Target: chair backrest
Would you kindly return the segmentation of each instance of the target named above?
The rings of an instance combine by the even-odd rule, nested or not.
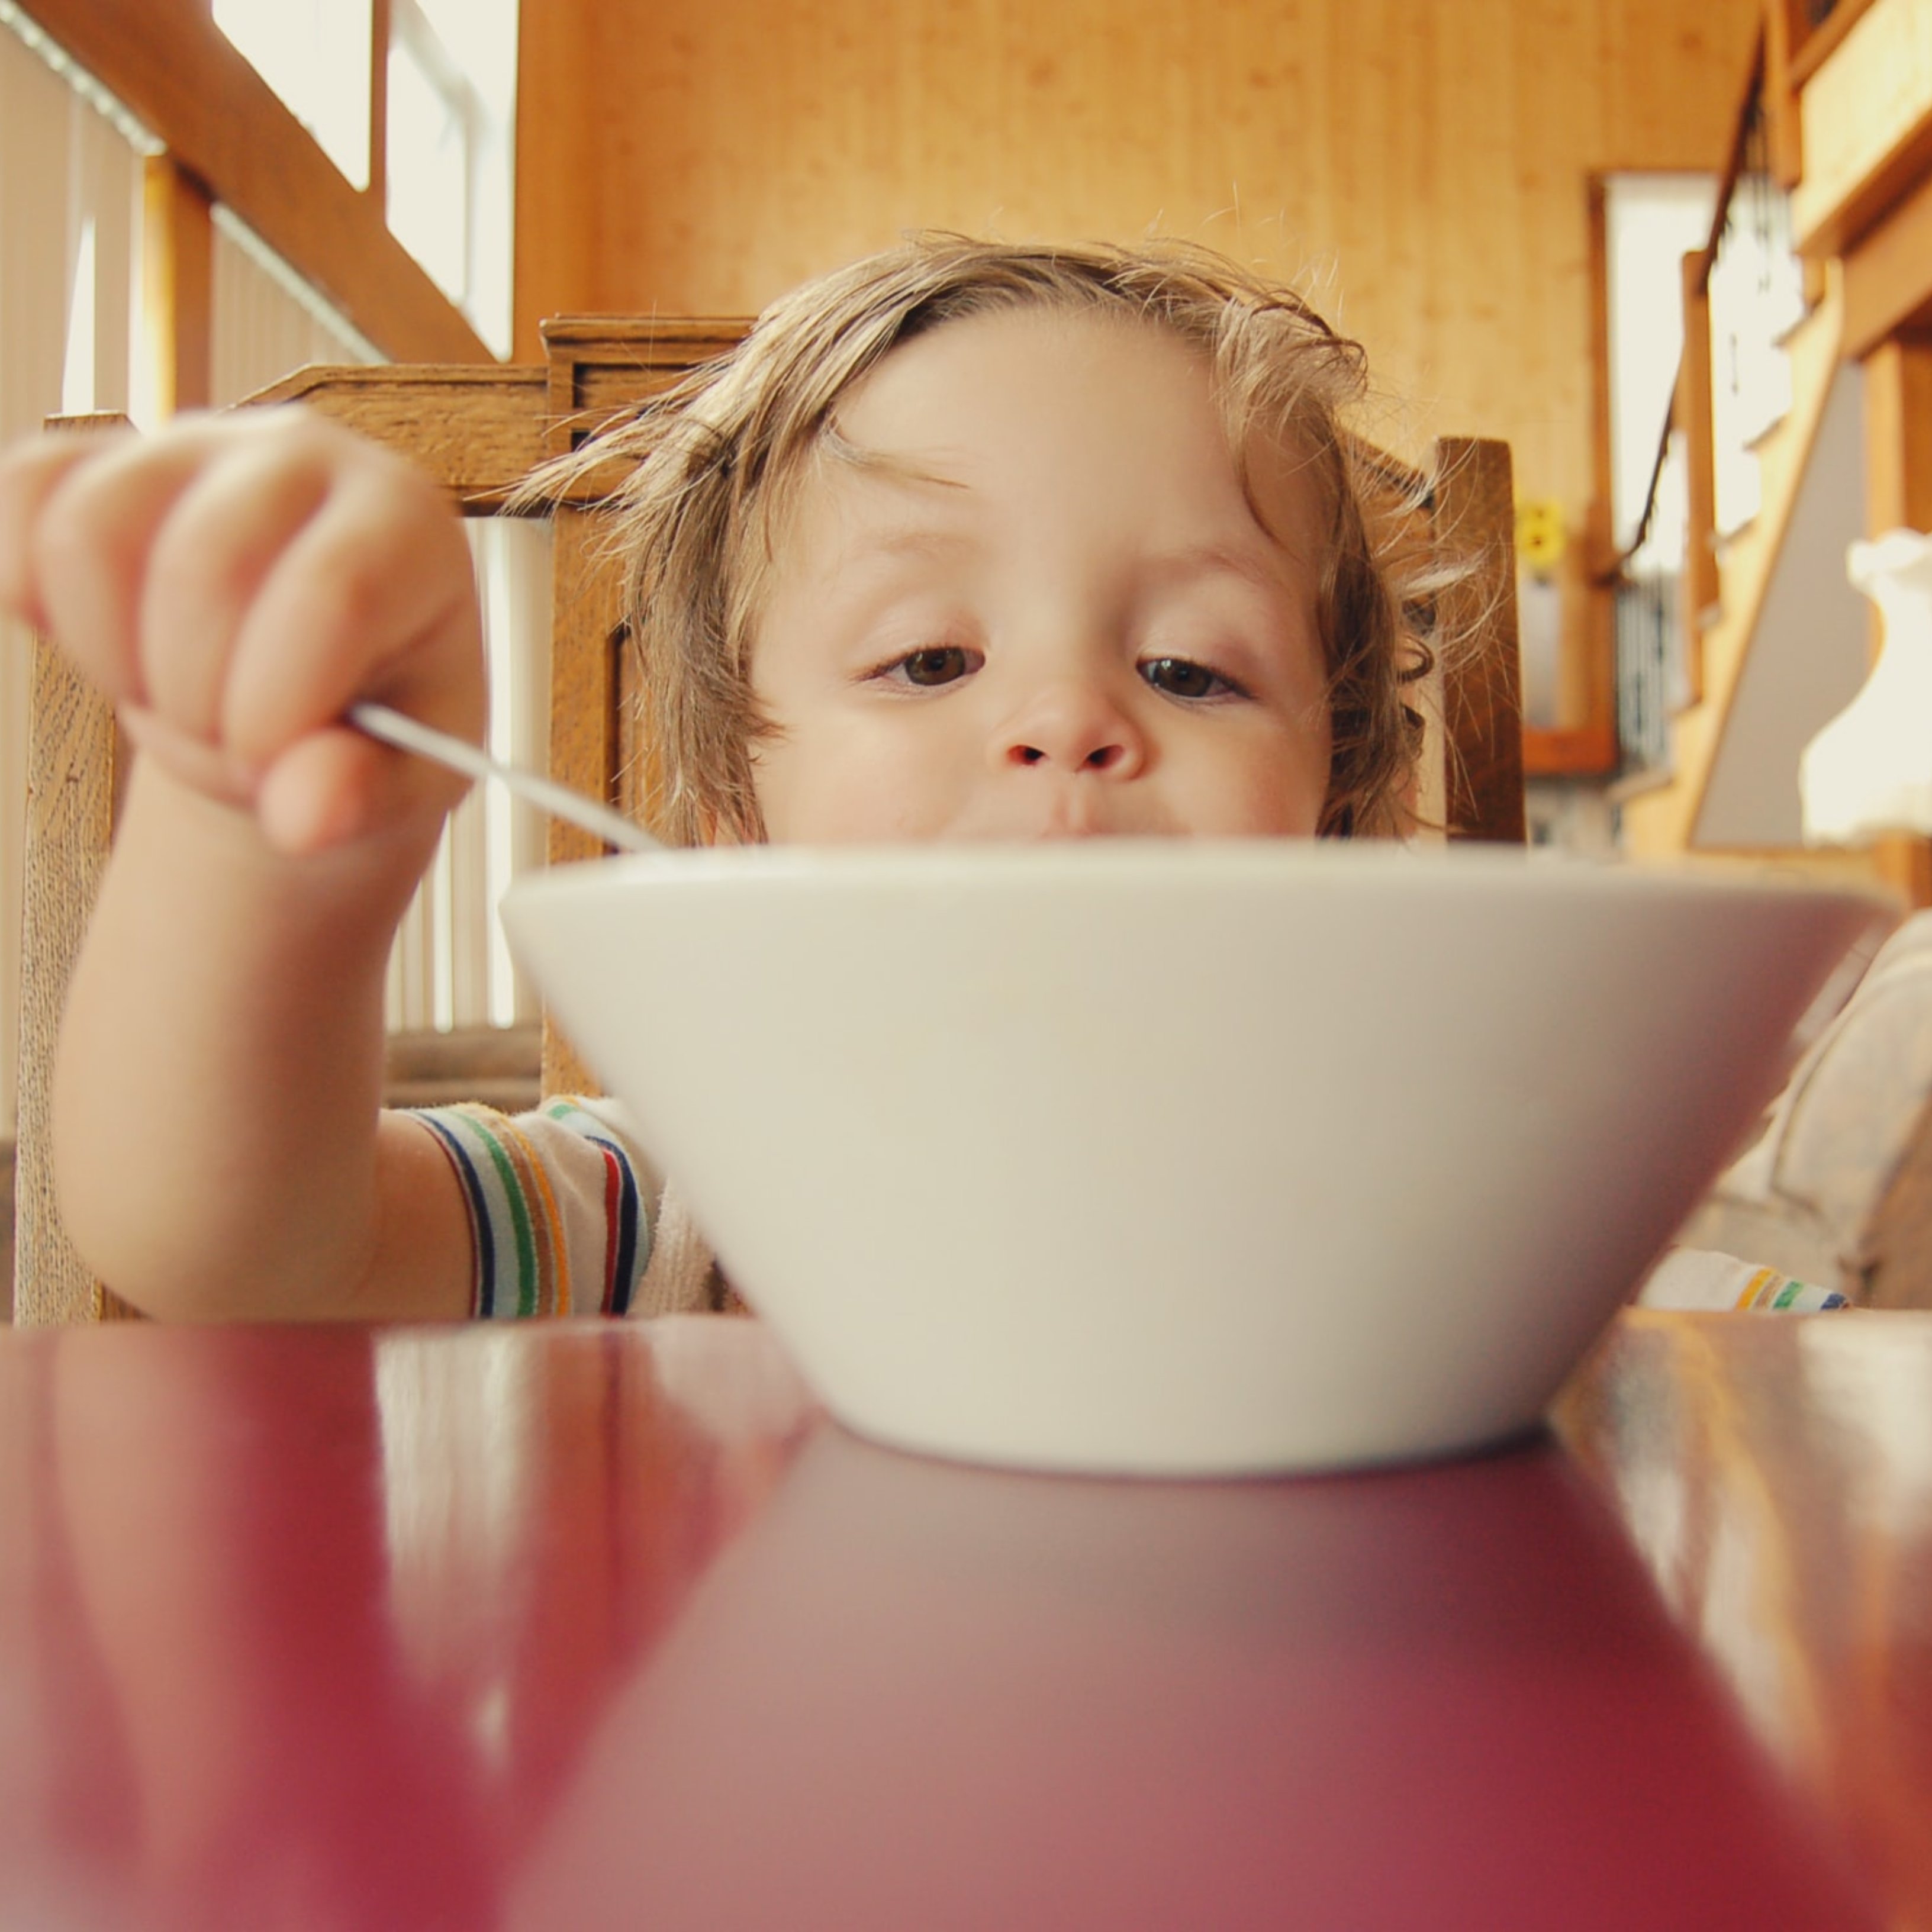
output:
[[[544,326],[545,363],[531,366],[363,366],[304,369],[241,406],[298,401],[421,461],[470,514],[496,514],[529,471],[736,343],[748,325],[736,320],[569,318]],[[107,709],[45,644],[38,644],[30,739],[16,1191],[15,1321],[25,1323],[87,1321],[127,1312],[89,1274],[64,1236],[54,1204],[48,1144],[48,1084],[61,1004],[109,845],[118,750]],[[1421,784],[1421,808],[1454,838],[1521,843],[1524,827],[1510,466],[1506,444],[1460,438],[1438,442],[1414,540],[1471,565],[1442,593],[1449,628],[1472,643],[1436,674],[1421,707],[1437,721]],[[616,573],[596,543],[598,511],[594,484],[554,511],[548,763],[553,778],[626,808],[643,761],[634,736],[634,671],[621,644]],[[565,1040],[545,1022],[542,1058],[544,1091],[586,1090],[593,1084]],[[596,856],[595,842],[574,828],[554,823],[546,848],[550,863]],[[1391,460],[1391,487],[1408,479]]]

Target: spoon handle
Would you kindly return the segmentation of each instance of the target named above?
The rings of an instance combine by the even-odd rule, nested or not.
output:
[[[495,781],[535,806],[620,849],[634,851],[662,850],[662,844],[616,812],[579,792],[524,768],[499,762],[474,745],[383,705],[364,700],[348,708],[347,720],[368,736],[431,760],[473,779]]]

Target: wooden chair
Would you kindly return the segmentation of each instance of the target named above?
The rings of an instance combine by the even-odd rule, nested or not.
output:
[[[298,401],[410,454],[429,468],[470,515],[495,514],[530,470],[736,342],[747,325],[731,320],[565,319],[544,326],[545,363],[530,367],[392,366],[313,368],[300,371],[244,404]],[[49,646],[37,643],[32,718],[24,896],[14,1311],[16,1322],[38,1324],[113,1318],[128,1311],[92,1277],[64,1238],[55,1209],[48,1148],[49,1081],[62,999],[109,848],[119,756],[110,712]],[[1419,541],[1480,564],[1447,593],[1453,627],[1477,634],[1480,645],[1438,676],[1423,707],[1444,721],[1423,784],[1423,804],[1446,822],[1450,838],[1520,843],[1524,836],[1510,466],[1506,445],[1460,439],[1438,443]],[[625,806],[635,758],[629,657],[618,649],[617,585],[596,550],[597,500],[591,492],[554,510],[549,764],[554,778]],[[566,1042],[546,1023],[542,1053],[544,1091],[581,1090],[591,1083]],[[587,835],[553,824],[547,848],[551,863],[596,855]],[[1408,479],[1390,463],[1392,488]]]

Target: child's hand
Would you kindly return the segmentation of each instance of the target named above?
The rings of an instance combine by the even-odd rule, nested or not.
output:
[[[453,510],[431,480],[400,458],[305,412],[268,410],[185,420],[157,436],[56,434],[0,454],[0,604],[46,632],[114,704],[136,746],[183,784],[254,814],[269,843],[290,854],[313,853],[448,808],[453,783],[420,762],[376,746],[340,722],[351,702],[374,698],[473,740],[482,734],[484,704],[478,615],[468,550]]]

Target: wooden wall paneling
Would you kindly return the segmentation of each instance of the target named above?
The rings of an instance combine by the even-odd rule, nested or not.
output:
[[[388,231],[382,203],[354,190],[246,60],[216,28],[205,0],[19,0],[23,11],[134,114],[188,170],[328,297],[380,349],[397,360],[488,363],[496,359],[466,320]]]
[[[910,221],[1012,232],[1142,232],[1153,222],[1298,268],[1337,256],[1352,307],[1371,280],[1388,290],[1372,308],[1398,324],[1430,290],[1381,272],[1385,219],[1456,268],[1467,224],[1495,224],[1496,170],[1478,165],[1487,195],[1456,192],[1441,171],[1472,149],[1510,164],[1523,103],[1559,136],[1554,151],[1525,157],[1531,166],[1716,165],[1732,94],[1756,20],[1754,0],[1705,7],[1694,26],[1658,2],[1428,0],[1260,0],[1206,10],[1168,0],[1077,0],[1046,8],[1000,0],[970,8],[914,4],[886,19],[855,0],[781,10],[746,0],[669,0],[646,10],[632,0],[557,0],[524,22],[524,127],[526,315],[572,306],[686,314],[753,312],[800,277],[881,243]],[[595,283],[590,300],[540,280],[544,251]]]
[[[1512,438],[1512,454],[1525,495],[1562,505],[1566,544],[1555,567],[1563,646],[1558,667],[1555,731],[1540,736],[1544,758],[1560,767],[1603,768],[1602,744],[1614,712],[1614,667],[1590,586],[1587,533],[1597,486],[1594,466],[1597,340],[1603,317],[1591,242],[1592,174],[1551,159],[1578,148],[1602,111],[1576,85],[1572,70],[1595,8],[1568,0],[1526,16],[1516,56],[1517,118],[1508,164],[1516,194],[1510,234],[1502,244],[1519,257],[1520,316],[1501,319],[1495,332],[1480,398],[1448,426]],[[1523,249],[1522,236],[1540,238],[1534,252]]]
[[[616,143],[601,137],[595,119],[603,103],[596,72],[583,67],[599,10],[551,4],[520,8],[516,102],[513,356],[520,364],[543,361],[541,321],[552,314],[622,310],[623,302],[602,302],[592,286],[592,263],[604,242],[598,164],[637,174],[639,160],[629,140],[618,153],[601,157],[593,150]],[[680,193],[680,183],[660,181],[654,192],[667,195]]]

